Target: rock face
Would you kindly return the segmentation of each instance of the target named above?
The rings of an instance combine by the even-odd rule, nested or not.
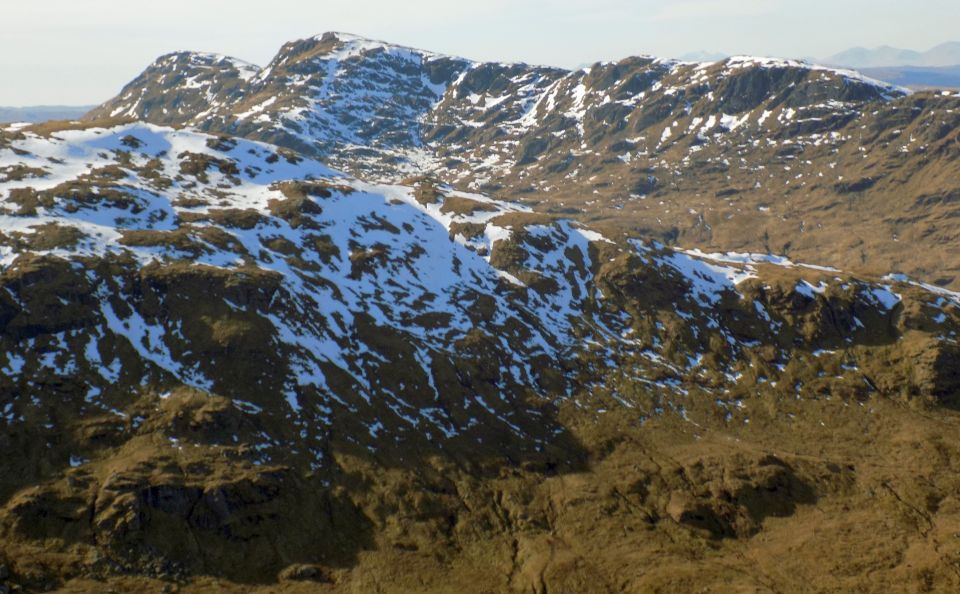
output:
[[[579,209],[502,200],[549,162],[566,178],[564,143],[577,139],[568,164],[578,170],[628,125],[646,129],[684,114],[706,126],[713,110],[771,113],[781,134],[794,124],[787,111],[829,106],[833,113],[803,127],[845,127],[908,98],[850,75],[791,64],[735,60],[709,67],[638,58],[574,73],[520,65],[480,64],[338,35],[291,43],[263,70],[217,56],[182,54],[162,58],[89,122],[6,127],[0,133],[0,410],[0,577],[0,585],[32,590],[447,591],[483,592],[824,591],[957,588],[956,493],[959,294],[906,276],[795,263],[783,256],[676,249],[656,240]],[[722,155],[730,138],[764,122],[718,118],[693,146]],[[653,196],[669,183],[646,165],[642,177],[609,178],[611,193],[629,184]],[[866,196],[883,183],[880,175],[862,175],[833,187],[837,195]],[[655,154],[679,152],[682,126],[671,123]],[[516,156],[486,172],[469,164],[499,151]],[[477,191],[487,174],[503,184],[492,196]],[[594,182],[577,174],[566,191],[582,191]],[[601,164],[611,177],[634,158]]]

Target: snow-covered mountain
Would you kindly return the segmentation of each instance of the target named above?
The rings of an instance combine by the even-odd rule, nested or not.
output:
[[[2,514],[10,551],[29,551],[38,537],[58,539],[80,513],[79,549],[59,559],[95,554],[125,571],[166,576],[214,573],[242,580],[276,572],[297,559],[330,564],[337,546],[321,543],[337,526],[316,519],[317,539],[296,519],[334,484],[348,485],[341,470],[352,455],[417,469],[440,455],[475,477],[521,460],[527,469],[571,467],[586,455],[567,429],[613,407],[637,424],[681,419],[695,427],[740,427],[765,414],[745,397],[812,399],[836,393],[853,400],[909,393],[951,402],[956,392],[960,296],[898,277],[868,281],[831,269],[761,255],[684,253],[636,238],[610,238],[573,222],[423,180],[412,186],[367,184],[296,153],[264,143],[135,123],[4,128],[0,136],[0,278],[2,315],[0,388],[4,434],[22,445],[24,456],[0,461],[8,482]],[[269,544],[271,553],[238,564],[250,549],[233,535]],[[46,575],[63,571],[46,560]],[[244,524],[265,514],[276,520]]]
[[[88,119],[130,117],[167,125],[192,125],[208,131],[262,139],[327,159],[357,174],[397,180],[407,174],[442,173],[465,178],[477,169],[498,176],[519,166],[528,166],[550,152],[565,153],[568,147],[588,151],[607,144],[617,132],[645,132],[648,127],[656,127],[661,135],[631,143],[652,150],[670,144],[671,119],[699,118],[693,127],[702,136],[725,133],[743,125],[761,126],[771,117],[790,120],[797,111],[849,119],[860,105],[903,93],[891,86],[867,80],[852,72],[813,67],[794,61],[738,57],[719,63],[687,63],[635,57],[616,63],[605,63],[575,71],[516,64],[480,63],[338,33],[329,33],[285,45],[271,63],[261,69],[228,57],[183,53],[162,57],[109,102],[90,113]]]
[[[796,297],[779,304],[762,288],[750,299],[737,287],[759,274],[751,257],[702,256],[651,247],[637,240],[611,240],[574,222],[539,215],[522,206],[423,182],[414,187],[369,185],[276,146],[141,124],[40,133],[14,127],[5,131],[0,166],[4,196],[2,262],[10,283],[28,270],[59,271],[42,299],[63,299],[64,276],[71,278],[68,301],[85,303],[84,322],[33,319],[33,305],[14,297],[5,351],[8,388],[22,388],[57,377],[86,377],[86,393],[77,393],[75,406],[111,408],[110,402],[142,384],[164,391],[182,386],[220,393],[287,416],[309,415],[312,428],[330,424],[334,411],[368,423],[360,433],[376,438],[380,432],[422,430],[449,437],[500,423],[521,434],[523,423],[509,411],[529,392],[564,397],[583,386],[565,373],[581,355],[601,356],[600,378],[622,357],[638,355],[662,375],[737,368],[752,344],[773,342],[783,325],[778,307],[815,312],[819,302],[847,308],[847,314],[802,340],[810,353],[878,332],[863,320],[887,320],[902,299],[891,288],[835,279],[835,272],[785,264]],[[488,382],[453,388],[443,374],[462,357],[480,357]],[[673,297],[650,302],[626,283],[641,273]],[[945,324],[952,324],[953,303],[921,290],[915,298],[933,301]],[[659,331],[662,315],[685,328]],[[204,291],[202,314],[196,310],[197,291]],[[389,335],[403,344],[381,343],[377,336]],[[762,257],[758,262],[775,266],[783,262]],[[708,350],[714,364],[701,363]],[[224,357],[252,349],[241,358]]]
[[[908,92],[849,72],[784,60],[737,57],[708,65],[638,57],[573,71],[518,64],[481,63],[337,33],[289,43],[266,68],[211,54],[166,55],[84,121],[0,127],[0,453],[0,582],[26,590],[419,592],[882,591],[958,584],[953,568],[960,399],[960,295],[952,291],[955,226],[958,100],[952,95]]]
[[[950,287],[959,282],[960,259],[933,257],[937,243],[955,239],[956,230],[946,223],[950,203],[937,199],[958,190],[957,161],[952,157],[960,100],[950,94],[910,93],[855,73],[788,60],[736,57],[717,63],[684,63],[639,56],[574,71],[517,64],[479,63],[337,33],[288,43],[267,67],[259,69],[229,58],[180,54],[160,58],[117,97],[91,113],[87,118],[132,118],[269,142],[315,157],[361,178],[393,183],[424,174],[460,190],[524,204],[540,212],[566,214],[615,235],[640,232],[670,245],[713,251],[771,252],[839,267],[896,270]],[[929,247],[917,259],[895,248],[898,237]],[[858,196],[855,210],[838,214],[837,206],[853,195]],[[901,175],[885,173],[894,162]]]

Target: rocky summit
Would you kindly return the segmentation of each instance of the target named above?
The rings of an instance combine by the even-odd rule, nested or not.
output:
[[[639,57],[573,71],[520,64],[479,63],[336,33],[290,43],[264,68],[220,55],[181,53],[161,57],[114,98],[78,121],[4,125],[0,133],[0,590],[88,592],[793,592],[948,592],[960,589],[960,302],[955,225],[959,98],[945,93],[910,93],[852,73],[781,60],[742,58],[701,65]]]

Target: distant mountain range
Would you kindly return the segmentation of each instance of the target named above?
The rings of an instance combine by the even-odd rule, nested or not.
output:
[[[921,52],[885,46],[869,49],[860,47],[847,50],[821,60],[825,64],[857,69],[867,75],[890,83],[913,88],[960,88],[960,42],[950,42],[941,44],[925,52]]]
[[[679,59],[683,61],[694,62],[714,62],[721,61],[729,57],[729,55],[721,52],[712,52],[701,50],[700,51],[690,52],[679,56]]]
[[[892,67],[862,68],[861,72],[870,77],[900,86],[916,89],[926,88],[955,89],[960,88],[960,66],[940,67],[919,67],[905,66],[903,67]]]
[[[939,45],[925,52],[921,52],[885,46],[872,49],[859,47],[850,49],[828,57],[822,60],[825,64],[849,67],[858,69],[911,66],[915,67],[934,68],[960,65],[960,42],[947,42]]]
[[[66,120],[79,118],[92,109],[92,106],[29,106],[27,107],[0,107],[0,122],[41,122],[51,120]]]

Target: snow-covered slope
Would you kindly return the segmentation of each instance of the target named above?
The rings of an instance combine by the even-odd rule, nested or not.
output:
[[[852,113],[869,101],[900,95],[902,91],[851,72],[815,67],[794,61],[738,57],[719,63],[697,64],[638,57],[572,71],[521,64],[479,63],[338,33],[330,33],[285,45],[271,63],[259,71],[236,60],[204,54],[178,54],[162,57],[114,99],[93,112],[90,117],[131,117],[163,124],[183,124],[265,140],[325,158],[354,173],[395,181],[410,173],[440,173],[455,179],[484,180],[484,171],[499,175],[518,165],[529,165],[551,150],[589,151],[603,144],[611,134],[625,128],[620,118],[643,137],[647,128],[656,127],[657,148],[669,138],[670,121],[691,114],[700,135],[722,134],[746,124],[761,128],[771,113],[781,121],[800,111]]]
[[[954,258],[908,257],[895,244],[906,235],[925,246],[921,253],[932,254],[937,243],[956,240],[946,197],[957,190],[956,125],[960,118],[960,99],[950,94],[912,93],[850,72],[783,59],[734,57],[715,63],[688,63],[637,56],[571,71],[520,64],[475,62],[335,32],[289,43],[262,69],[214,55],[177,54],[159,59],[112,100],[90,113],[86,119],[131,118],[268,142],[320,159],[337,169],[371,181],[400,184],[408,177],[426,175],[461,190],[524,203],[542,213],[562,214],[602,227],[610,234],[639,231],[670,245],[712,251],[767,251],[852,269],[899,270],[950,286],[960,282],[960,265]],[[838,216],[840,204],[850,205]]]
[[[223,309],[260,315],[272,348],[282,354],[287,372],[277,378],[291,408],[298,412],[306,400],[323,409],[339,399],[328,377],[335,372],[352,398],[361,402],[384,398],[394,390],[428,391],[433,384],[432,360],[439,353],[455,354],[455,344],[470,332],[485,329],[502,350],[504,381],[516,387],[536,384],[530,364],[538,356],[553,358],[570,343],[572,321],[552,308],[550,299],[512,299],[516,279],[489,265],[490,243],[511,233],[487,220],[520,210],[479,197],[449,192],[444,200],[420,204],[409,188],[367,185],[343,176],[313,161],[277,152],[276,147],[136,124],[105,130],[62,131],[47,139],[27,133],[4,149],[2,170],[17,173],[0,186],[5,201],[3,266],[17,268],[25,253],[72,260],[120,260],[136,270],[179,263],[215,277],[252,274],[270,294],[250,312],[251,305],[220,294]],[[51,374],[72,375],[85,368],[99,378],[88,387],[92,396],[118,389],[120,376],[126,381],[172,381],[222,393],[232,373],[202,353],[174,317],[149,314],[112,279],[97,278],[89,271],[91,296],[101,300],[95,326],[77,333],[58,333],[47,366],[22,361],[38,346],[32,341],[18,343],[6,353],[10,381]],[[420,374],[407,386],[379,386],[377,369],[386,361],[357,333],[360,324],[407,337],[408,354]],[[130,343],[143,367],[126,364],[111,377],[118,350],[104,346],[104,336]],[[581,250],[581,267],[588,259],[586,234],[566,224],[556,228],[565,247]],[[468,239],[451,232],[455,225],[480,227]],[[559,263],[556,274],[566,274],[573,264]],[[144,378],[126,377],[139,368]],[[477,300],[484,300],[483,313],[477,311]],[[444,208],[458,200],[455,211]],[[450,420],[435,420],[445,428]],[[82,350],[71,343],[84,341]]]
[[[368,185],[314,162],[260,143],[237,141],[135,123],[110,129],[63,130],[44,138],[29,132],[9,131],[1,157],[0,195],[4,197],[2,265],[9,272],[65,259],[78,272],[84,298],[90,302],[83,328],[58,329],[6,345],[4,366],[8,385],[24,387],[44,378],[84,376],[81,402],[104,406],[136,385],[187,386],[229,394],[241,401],[298,414],[307,406],[313,427],[340,405],[358,420],[366,418],[371,437],[385,424],[455,435],[477,425],[477,415],[488,415],[520,433],[502,407],[541,383],[540,374],[580,345],[575,330],[590,294],[590,242],[600,238],[569,223],[546,223],[526,228],[542,251],[509,269],[520,276],[528,266],[535,281],[552,284],[550,290],[531,291],[511,273],[491,265],[498,243],[511,239],[510,225],[498,219],[526,215],[525,209],[454,191]],[[443,387],[439,360],[469,354],[468,338],[490,344],[484,368],[498,378],[475,388],[474,400],[448,402],[468,415],[455,421],[446,410],[421,403],[440,400]],[[168,303],[157,310],[153,300],[175,300],[169,289],[148,297],[135,287],[147,274],[196,284],[209,316],[200,320]],[[265,342],[247,346],[263,357],[265,348],[276,368],[252,384],[237,383],[238,366],[260,368],[248,361],[225,361],[219,351],[246,345],[248,332]],[[381,344],[369,332],[402,338],[401,346]],[[384,370],[400,363],[405,367],[391,381]],[[213,328],[213,343],[204,349],[201,335]],[[107,260],[119,269],[107,275],[102,267]],[[30,401],[14,400],[14,412]]]
[[[407,575],[412,558],[454,567],[451,551],[509,560],[521,534],[551,534],[557,508],[573,515],[577,534],[619,534],[596,518],[628,518],[641,541],[668,528],[691,540],[702,518],[752,518],[716,521],[709,540],[756,533],[764,516],[750,516],[757,492],[773,501],[809,501],[786,465],[764,452],[757,465],[696,458],[686,475],[667,468],[650,476],[651,444],[679,443],[678,456],[701,444],[711,458],[741,444],[728,437],[764,433],[778,452],[790,443],[836,442],[835,426],[873,448],[877,407],[954,405],[960,389],[960,296],[898,275],[871,279],[766,255],[677,251],[637,235],[603,233],[575,222],[420,178],[405,186],[368,183],[276,145],[142,123],[70,124],[0,129],[0,446],[16,455],[0,456],[0,553],[17,581],[48,589],[59,580],[125,580],[118,591],[157,577],[182,583],[232,580],[241,589],[273,580],[339,580],[348,589],[366,591],[383,555]],[[832,459],[817,460],[801,483],[849,490]],[[687,478],[705,471],[742,480],[716,494]],[[556,495],[581,482],[598,504],[587,511]],[[597,488],[587,473],[616,454],[611,486]],[[664,496],[636,496],[649,483]],[[553,492],[532,498],[531,484]]]
[[[787,261],[767,260],[788,280],[785,289],[770,290],[753,259],[676,252],[635,241],[610,240],[577,224],[533,213],[527,208],[422,182],[415,187],[371,185],[270,145],[142,124],[102,128],[4,131],[0,154],[0,256],[11,311],[4,348],[5,389],[24,395],[10,400],[12,421],[30,405],[31,385],[82,378],[71,397],[83,406],[114,407],[137,385],[167,390],[182,385],[223,394],[281,416],[293,415],[317,432],[337,418],[363,424],[363,435],[415,431],[454,438],[499,425],[513,437],[545,436],[526,398],[563,399],[626,365],[648,369],[637,377],[681,377],[710,370],[731,382],[754,366],[745,352],[778,344],[774,371],[797,356],[797,347],[812,351],[887,338],[901,300],[889,285],[870,285],[825,269],[797,268]],[[952,344],[956,305],[921,287],[904,284],[939,312],[935,326],[945,345]],[[822,307],[835,312],[823,328],[787,339],[781,329],[796,316],[817,316]],[[50,294],[16,294],[23,278],[47,270]],[[667,393],[676,393],[678,383],[654,382]],[[36,298],[52,320],[31,318],[38,312]],[[82,323],[70,319],[72,308],[82,309]]]

